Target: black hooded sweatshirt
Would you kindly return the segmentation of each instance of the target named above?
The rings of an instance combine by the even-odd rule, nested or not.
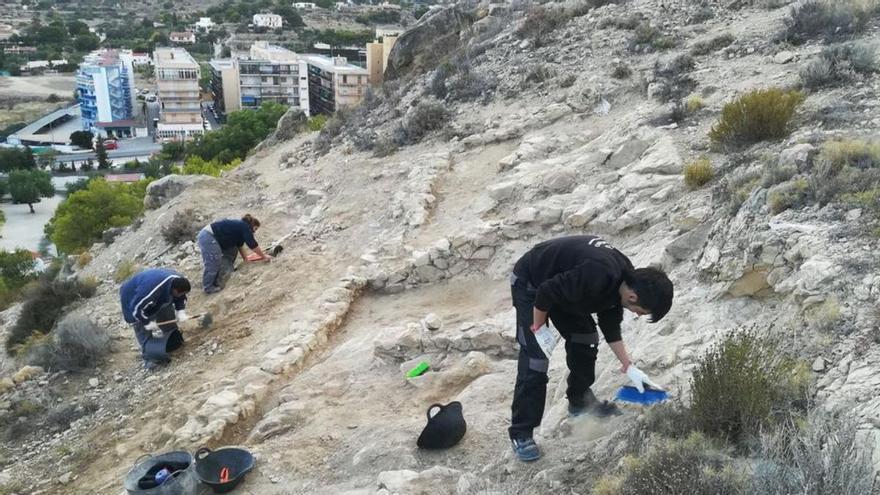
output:
[[[598,322],[606,341],[610,343],[621,340],[620,329],[623,313],[619,289],[626,273],[634,270],[630,260],[607,242],[595,236],[582,235],[558,238],[538,244],[518,260],[513,270],[516,276],[526,280],[537,289],[535,307],[550,314],[561,312],[583,316],[592,332],[596,332],[595,323],[590,315],[597,314]]]

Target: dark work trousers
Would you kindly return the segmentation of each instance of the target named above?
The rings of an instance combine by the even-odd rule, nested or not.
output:
[[[222,249],[210,231],[206,229],[201,230],[197,239],[202,255],[204,266],[204,270],[202,280],[203,288],[206,293],[212,293],[221,290],[225,285],[234,268],[234,263],[238,254],[238,248],[234,246],[230,248]]]
[[[517,340],[520,346],[516,381],[512,406],[512,417],[509,433],[511,440],[531,437],[534,429],[540,425],[545,408],[549,361],[538,344],[530,328],[533,322],[533,311],[537,290],[524,280],[513,275],[510,280],[513,304],[516,310],[516,324]],[[565,340],[566,360],[569,371],[568,379],[567,396],[573,404],[583,404],[585,394],[595,380],[595,363],[597,355],[598,337],[591,316],[557,312],[550,314],[550,320]]]

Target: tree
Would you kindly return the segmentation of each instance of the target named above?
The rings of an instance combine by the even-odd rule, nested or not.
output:
[[[33,271],[35,262],[30,252],[23,249],[18,249],[11,252],[10,251],[0,250],[0,279],[2,279],[7,289],[16,289],[22,287],[29,281],[37,277]]]
[[[70,135],[70,139],[71,145],[77,146],[84,149],[93,149],[93,140],[94,136],[91,131],[75,131]]]
[[[133,184],[112,184],[99,177],[90,181],[86,189],[75,192],[59,205],[53,217],[47,225],[46,231],[51,233],[51,239],[62,252],[71,253],[81,248],[86,248],[99,239],[102,232],[108,228],[129,225],[143,210],[143,199],[148,181],[144,180]]]
[[[71,36],[77,36],[83,34],[89,33],[88,25],[81,21],[76,20],[71,22],[67,24],[67,28],[68,32]]]
[[[10,172],[8,181],[11,196],[15,203],[27,203],[31,213],[35,213],[33,204],[39,202],[42,197],[52,197],[55,192],[49,173],[38,170],[15,170]]]
[[[94,34],[90,33],[87,33],[76,36],[73,43],[75,48],[80,51],[90,51],[94,50],[98,48],[100,44],[100,39]]]
[[[7,148],[0,148],[0,172],[9,172],[13,170],[28,169],[32,169],[36,168],[36,161],[32,151],[28,146],[23,149]]]
[[[108,158],[107,150],[104,145],[104,137],[99,137],[95,146],[96,159],[98,163],[97,168],[100,170],[105,170],[111,168],[112,162]]]
[[[278,6],[274,9],[274,13],[280,15],[289,28],[296,28],[305,26],[305,24],[298,12],[290,5],[285,4]]]

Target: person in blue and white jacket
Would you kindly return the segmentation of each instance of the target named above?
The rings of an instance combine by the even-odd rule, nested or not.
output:
[[[141,348],[142,356],[147,341],[152,335],[152,331],[158,331],[159,327],[156,320],[160,310],[170,304],[174,305],[177,321],[183,321],[187,319],[185,311],[186,298],[191,289],[191,285],[187,278],[171,270],[158,268],[141,271],[124,282],[120,288],[120,296],[123,315],[126,322],[132,324],[136,338]],[[144,357],[146,368],[153,368],[156,364]]]

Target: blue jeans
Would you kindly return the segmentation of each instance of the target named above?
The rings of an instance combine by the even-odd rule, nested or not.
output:
[[[234,247],[223,250],[212,234],[203,228],[198,235],[197,240],[203,258],[204,268],[202,279],[203,289],[206,293],[212,293],[221,290],[225,284],[226,280],[233,270],[236,257],[238,253],[238,249]]]

